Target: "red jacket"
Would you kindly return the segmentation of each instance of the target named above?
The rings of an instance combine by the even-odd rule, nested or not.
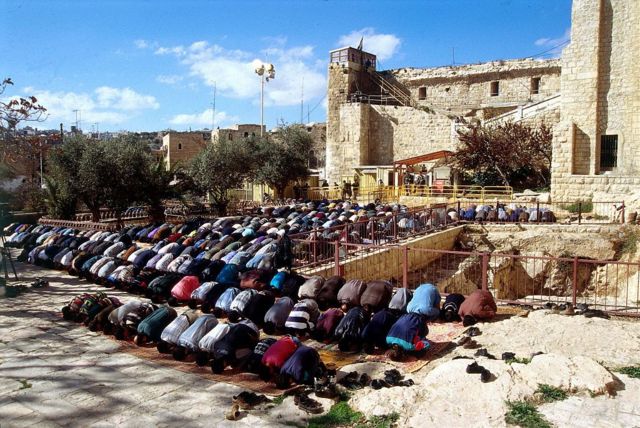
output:
[[[497,311],[497,306],[493,297],[489,291],[480,290],[476,290],[467,297],[461,305],[458,314],[462,318],[467,315],[471,315],[477,319],[490,319],[494,317]]]

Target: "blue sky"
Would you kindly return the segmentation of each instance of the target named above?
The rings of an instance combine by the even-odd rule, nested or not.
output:
[[[53,1],[4,1],[0,18],[0,77],[11,76],[16,85],[3,96],[34,95],[49,109],[49,118],[39,128],[56,127],[62,121],[67,129],[75,120],[75,109],[79,109],[83,130],[90,130],[97,122],[100,130],[160,130],[170,128],[178,130],[199,129],[211,126],[213,90],[216,86],[216,127],[238,123],[260,123],[259,79],[253,70],[258,62],[274,63],[277,77],[265,86],[265,122],[270,129],[281,119],[290,123],[300,121],[302,90],[304,86],[304,120],[326,121],[326,74],[329,51],[364,37],[364,49],[378,55],[380,69],[450,65],[454,47],[456,64],[531,56],[551,49],[567,39],[570,26],[571,0],[565,0],[315,1],[161,1]],[[547,57],[560,54],[557,49],[542,56]]]

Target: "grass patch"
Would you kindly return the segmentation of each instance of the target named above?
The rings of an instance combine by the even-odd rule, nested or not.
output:
[[[583,214],[592,212],[593,208],[593,204],[591,200],[587,200],[589,201],[584,201],[573,203],[567,206],[566,209],[568,212],[576,214],[579,213],[579,212]]]
[[[363,414],[352,409],[346,401],[341,401],[331,407],[328,413],[324,415],[315,417],[309,419],[309,428],[314,428],[335,427],[348,425],[352,425],[364,419],[364,415]]]
[[[20,390],[25,389],[31,388],[33,386],[26,380],[19,380],[19,384],[20,382],[21,384]]]
[[[284,402],[285,396],[286,395],[282,394],[272,399],[271,403],[276,406],[280,405]]]
[[[534,405],[525,401],[507,401],[507,405],[509,409],[505,416],[505,420],[508,424],[517,425],[524,428],[551,428],[551,426],[538,411]]]
[[[548,403],[565,400],[567,397],[567,393],[563,390],[559,388],[546,384],[539,384],[536,393],[539,393],[543,402]]]
[[[528,364],[531,362],[531,358],[521,357],[516,357],[514,358],[505,360],[506,363],[509,364],[517,363],[524,364]]]
[[[639,378],[640,380],[640,366],[628,366],[615,370],[618,372],[626,375],[633,378]]]
[[[637,250],[638,244],[639,239],[640,241],[640,236],[633,230],[628,229],[624,230],[620,245],[620,254],[635,254]]]
[[[391,428],[395,426],[395,424],[399,418],[399,414],[395,412],[388,415],[378,416],[374,416],[365,422],[356,424],[354,428]]]

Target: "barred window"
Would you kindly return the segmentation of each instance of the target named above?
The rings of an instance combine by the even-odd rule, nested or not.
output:
[[[617,167],[618,135],[602,135],[600,145],[600,171],[610,171]]]

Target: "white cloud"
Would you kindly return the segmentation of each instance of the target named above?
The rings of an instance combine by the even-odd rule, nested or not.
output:
[[[148,47],[149,47],[149,43],[146,40],[142,39],[138,39],[134,41],[134,43],[135,47],[139,49],[144,49]]]
[[[184,126],[191,126],[198,127],[202,126],[210,128],[212,123],[212,117],[213,109],[207,109],[200,113],[190,114],[179,114],[170,119],[169,123],[173,125]],[[215,127],[225,127],[231,124],[239,122],[239,118],[236,116],[231,116],[223,111],[215,113]]]
[[[129,88],[116,88],[105,86],[96,89],[97,99],[100,107],[105,108],[112,108],[129,111],[133,110],[158,109],[159,105],[155,97],[138,93]]]
[[[159,104],[153,96],[143,95],[136,92],[129,88],[114,88],[103,86],[90,93],[83,92],[79,93],[72,92],[41,90],[31,87],[24,88],[24,94],[34,95],[47,110],[47,117],[42,126],[57,127],[61,122],[68,126],[76,122],[76,114],[73,110],[79,110],[78,117],[85,125],[84,129],[88,128],[87,124],[98,122],[102,124],[121,124],[128,121],[134,115],[142,110],[159,108]]]
[[[180,82],[184,79],[184,76],[176,75],[160,75],[156,76],[156,81],[160,83],[171,85],[173,85]]]
[[[340,37],[338,43],[339,47],[349,46],[353,47],[357,47],[361,39],[363,39],[363,50],[376,55],[379,60],[386,60],[392,57],[397,51],[401,44],[401,39],[393,34],[377,34],[374,28],[367,27],[359,30],[355,30],[348,34]]]
[[[570,30],[571,29],[567,28],[561,37],[553,38],[540,38],[535,41],[533,45],[543,48],[549,48],[548,52],[544,52],[544,55],[552,57],[558,57],[561,55],[562,51],[566,45],[570,40]]]
[[[184,65],[188,67],[190,75],[200,79],[209,87],[215,86],[221,95],[235,98],[257,100],[260,92],[260,79],[255,73],[256,65],[264,62],[273,63],[276,70],[276,78],[265,85],[265,104],[282,106],[299,104],[303,78],[305,99],[313,99],[324,95],[326,91],[326,79],[323,65],[313,59],[314,52],[312,46],[300,46],[285,48],[286,39],[276,38],[272,46],[256,54],[240,50],[230,50],[218,45],[211,45],[205,41],[197,41],[188,46],[160,47],[154,52],[158,55],[174,55]]]

